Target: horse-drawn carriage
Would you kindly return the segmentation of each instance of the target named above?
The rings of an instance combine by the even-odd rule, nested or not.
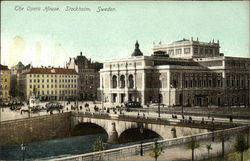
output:
[[[50,102],[45,105],[47,111],[51,111],[56,110],[61,111],[59,110],[63,109],[63,105],[62,105],[58,102]]]

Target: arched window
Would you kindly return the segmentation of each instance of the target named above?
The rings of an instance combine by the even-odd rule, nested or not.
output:
[[[120,77],[120,88],[125,88],[125,77],[126,76],[122,75]]]
[[[133,75],[129,75],[128,82],[129,80],[128,87],[129,88],[134,88],[134,82],[133,78],[134,80]]]
[[[112,86],[113,88],[117,88],[117,76],[115,74],[112,78]]]

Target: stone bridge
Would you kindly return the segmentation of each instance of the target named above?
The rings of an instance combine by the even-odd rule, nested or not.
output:
[[[112,115],[97,113],[90,113],[66,112],[64,113],[54,114],[52,115],[40,116],[22,119],[0,122],[0,146],[3,146],[15,144],[53,139],[73,136],[74,131],[79,127],[81,128],[79,135],[84,135],[86,131],[90,134],[101,132],[107,133],[108,143],[124,143],[130,141],[129,138],[134,138],[134,141],[151,138],[160,137],[164,139],[190,135],[220,129],[230,128],[233,125],[207,122],[203,123],[199,121],[187,121],[180,120],[170,121],[166,119],[149,118],[141,117],[135,117],[123,115]],[[142,134],[140,129],[143,129]]]
[[[120,138],[132,133],[132,137],[141,135],[140,133],[144,133],[143,135],[150,135],[150,133],[155,134],[153,135],[166,139],[174,138],[184,136],[192,135],[200,133],[208,132],[210,128],[210,130],[221,129],[228,125],[218,125],[209,123],[207,124],[202,123],[199,121],[191,121],[193,122],[176,120],[175,122],[164,119],[151,118],[126,116],[122,115],[115,115],[88,113],[72,113],[71,120],[71,128],[75,127],[80,124],[84,124],[88,123],[90,125],[96,126],[96,125],[100,127],[105,131],[108,136],[108,143],[117,143]],[[130,130],[134,129],[134,131]]]

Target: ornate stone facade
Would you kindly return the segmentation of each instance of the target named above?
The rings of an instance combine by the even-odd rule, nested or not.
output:
[[[80,54],[80,55],[75,58],[70,58],[69,62],[66,64],[67,68],[71,69],[75,69],[78,73],[79,74],[78,81],[78,99],[81,100],[92,100],[97,98],[97,89],[100,85],[99,84],[100,80],[99,73],[100,68],[102,68],[102,64],[97,62],[91,62],[91,59],[87,59],[86,57],[82,55],[82,51]]]
[[[211,106],[215,105],[217,106],[230,105],[234,106],[239,105],[245,105],[249,104],[250,74],[250,58],[246,58],[226,57],[221,54],[218,54],[211,57],[188,58],[174,58],[167,55],[160,55],[158,53],[151,56],[134,56],[124,59],[116,59],[104,61],[104,67],[100,72],[100,77],[101,81],[100,85],[100,89],[102,96],[102,101],[110,103],[119,104],[131,101],[139,102],[144,105],[159,102],[167,106]]]

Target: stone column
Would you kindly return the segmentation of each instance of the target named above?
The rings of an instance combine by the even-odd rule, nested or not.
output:
[[[118,142],[118,133],[117,133],[115,124],[114,121],[111,125],[111,130],[112,131],[108,132],[109,137],[108,135],[108,141],[107,142],[111,144],[117,144]]]

